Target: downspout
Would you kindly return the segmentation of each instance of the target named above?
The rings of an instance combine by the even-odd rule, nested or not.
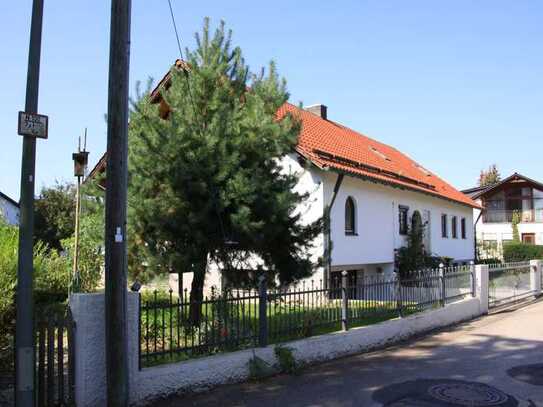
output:
[[[325,237],[324,242],[325,262],[325,266],[324,287],[327,288],[329,287],[329,282],[331,274],[331,253],[332,249],[331,230],[331,211],[344,178],[344,174],[340,173],[337,178],[333,191],[332,197],[329,205],[325,209]]]
[[[482,208],[474,224],[474,253],[475,263],[477,264],[479,260],[478,258],[477,241],[477,225],[479,221],[483,214],[484,209]]]

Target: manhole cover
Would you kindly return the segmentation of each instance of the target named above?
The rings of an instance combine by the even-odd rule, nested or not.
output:
[[[464,406],[480,407],[487,406],[498,406],[508,401],[508,396],[499,390],[484,384],[478,383],[470,383],[456,382],[454,383],[443,383],[434,385],[428,388],[428,394],[435,399],[449,403]]]
[[[487,406],[494,407],[518,407],[518,402],[513,397],[495,388],[483,383],[463,381],[443,378],[445,379],[420,379],[392,384],[373,392],[372,398],[386,407],[483,407]]]
[[[530,365],[526,365],[518,366],[512,368],[507,371],[507,374],[511,377],[515,379],[532,385],[539,386],[543,386],[543,364],[534,364]]]

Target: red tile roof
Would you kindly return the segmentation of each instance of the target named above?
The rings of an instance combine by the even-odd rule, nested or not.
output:
[[[379,142],[332,121],[323,119],[316,115],[287,103],[278,110],[278,117],[282,117],[289,112],[301,120],[302,128],[297,147],[299,153],[320,168],[328,168],[362,178],[428,194],[473,207],[480,208],[477,203],[425,168],[394,148]]]

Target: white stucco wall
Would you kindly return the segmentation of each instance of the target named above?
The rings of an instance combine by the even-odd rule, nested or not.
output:
[[[394,261],[394,249],[401,247],[405,244],[405,237],[399,234],[398,215],[400,205],[409,207],[409,218],[416,209],[424,216],[425,211],[429,211],[430,217],[428,231],[430,235],[430,247],[432,254],[450,257],[457,260],[470,260],[474,258],[473,211],[470,207],[420,193],[391,187],[351,177],[345,177],[337,196],[331,215],[332,222],[331,231],[333,244],[332,265],[371,264],[390,263]],[[349,195],[354,198],[356,205],[356,236],[344,235],[344,204]],[[330,202],[337,175],[331,172],[323,175],[324,180],[325,202]],[[441,214],[448,214],[449,238],[441,238]],[[452,216],[457,216],[458,238],[452,239],[451,220]],[[461,238],[461,218],[466,218],[466,239]]]
[[[155,399],[175,393],[203,391],[217,385],[243,381],[249,377],[248,362],[255,355],[272,365],[276,363],[272,346],[223,354],[166,365],[138,370],[138,330],[137,295],[129,292],[127,323],[129,339],[129,387],[130,401],[132,405],[140,405]],[[428,311],[400,319],[396,319],[373,325],[286,343],[284,345],[292,348],[296,360],[301,363],[315,363],[362,352],[384,346],[436,328],[449,325],[481,315],[480,301],[477,297],[454,303],[440,309]],[[76,399],[78,407],[105,405],[106,385],[104,344],[105,346],[104,300],[103,294],[77,294],[70,297],[70,304],[76,325]]]
[[[311,171],[307,170],[300,165],[297,154],[291,154],[284,158],[282,163],[284,170],[290,173],[298,174],[299,178],[295,191],[301,194],[308,194],[307,200],[297,208],[296,213],[301,215],[301,222],[305,225],[311,224],[324,216],[324,204],[325,184],[321,172],[313,170]],[[324,235],[322,234],[313,241],[313,248],[310,250],[312,261],[316,264],[319,258],[324,255]],[[310,279],[318,282],[324,278],[324,272],[321,266]]]
[[[19,225],[19,207],[15,205],[10,201],[6,199],[2,196],[0,196],[0,216],[2,216],[8,224],[13,225]]]

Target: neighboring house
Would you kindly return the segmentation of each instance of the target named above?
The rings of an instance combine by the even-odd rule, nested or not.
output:
[[[512,222],[514,214],[517,213],[520,221],[518,227],[520,239],[525,243],[543,245],[543,184],[517,173],[515,173],[504,180],[491,185],[464,190],[464,194],[480,203],[483,209],[474,209],[476,236],[482,257],[501,257],[501,251],[503,244],[513,240],[513,233]]]
[[[341,271],[348,270],[352,282],[365,275],[382,274],[392,275],[395,269],[396,250],[405,245],[407,233],[413,217],[420,217],[425,224],[425,245],[428,252],[434,255],[453,258],[455,262],[464,263],[474,259],[473,208],[479,208],[478,204],[425,168],[394,148],[367,137],[329,119],[326,105],[317,105],[302,109],[286,102],[278,111],[279,118],[290,112],[301,120],[302,127],[296,151],[286,157],[283,162],[285,171],[294,171],[300,174],[299,190],[310,192],[310,198],[300,209],[303,222],[311,222],[323,216],[326,208],[330,208],[330,235],[318,238],[314,252],[315,260],[327,253],[327,247],[333,247],[326,266],[312,277],[317,281],[321,280],[326,284],[337,279]],[[168,110],[160,96],[159,90],[168,88],[168,74],[151,94],[151,98],[161,106],[160,113],[163,118],[167,118]],[[224,283],[213,267],[207,282],[220,287]],[[91,176],[101,173],[105,170],[106,161],[104,156],[93,170]],[[184,276],[183,287],[189,287],[191,276]]]
[[[19,225],[19,213],[20,211],[19,204],[14,200],[8,196],[1,192],[0,193],[0,215],[8,224],[13,225]]]

